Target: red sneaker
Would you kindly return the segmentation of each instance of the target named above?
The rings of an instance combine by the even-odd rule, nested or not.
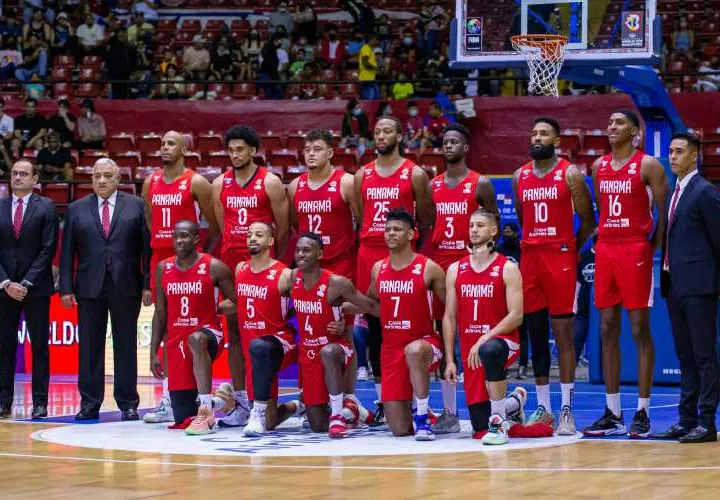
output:
[[[185,430],[192,422],[194,418],[195,417],[191,416],[186,418],[183,422],[169,426],[169,429],[174,430]]]
[[[345,419],[342,415],[332,415],[329,420],[329,437],[333,439],[339,438],[343,438],[347,436],[347,425]]]

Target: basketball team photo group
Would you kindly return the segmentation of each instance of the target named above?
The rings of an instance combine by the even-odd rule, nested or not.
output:
[[[338,494],[345,483],[349,497],[465,497],[480,478],[487,496],[538,496],[538,489],[600,498],[621,495],[715,498],[720,478],[717,420],[720,397],[720,103],[717,94],[720,3],[682,0],[565,0],[372,2],[368,0],[250,2],[144,1],[103,2],[11,1],[3,5],[0,130],[0,461],[13,479],[8,498],[102,494],[114,498],[193,497],[233,491],[233,477],[252,476],[244,496],[280,497],[295,488],[312,497]]]

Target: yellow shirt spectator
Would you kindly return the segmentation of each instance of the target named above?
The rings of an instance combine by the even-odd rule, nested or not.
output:
[[[366,43],[361,49],[359,55],[359,72],[358,79],[361,81],[372,81],[376,80],[377,66],[377,59],[374,53],[373,47],[369,44]],[[367,56],[368,60],[372,67],[368,66],[363,62]]]
[[[393,96],[395,100],[405,99],[412,96],[414,92],[414,87],[412,83],[407,81],[402,82],[398,82],[393,85],[392,90]]]

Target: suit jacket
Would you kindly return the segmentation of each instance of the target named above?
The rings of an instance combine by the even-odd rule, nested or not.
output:
[[[31,282],[26,299],[51,296],[55,291],[52,269],[52,260],[56,250],[58,234],[58,223],[55,204],[48,198],[33,193],[27,203],[19,237],[15,239],[13,227],[12,196],[0,199],[0,281],[10,280],[19,283],[25,280]],[[1,290],[0,297],[7,297],[6,291]]]
[[[139,298],[143,289],[149,289],[150,255],[150,238],[145,224],[143,200],[139,197],[118,191],[108,237],[106,238],[102,229],[98,205],[98,196],[94,193],[74,202],[69,205],[65,221],[60,262],[60,295],[75,294],[76,298],[96,298],[101,294],[106,271],[109,270],[118,293],[122,296]]]
[[[672,222],[667,228],[663,241],[662,258],[664,263],[665,254],[669,247],[669,273],[663,270],[661,276],[661,292],[664,298],[668,295],[671,282],[675,296],[689,296],[715,294],[720,292],[720,196],[715,187],[699,174],[691,179],[678,202]]]

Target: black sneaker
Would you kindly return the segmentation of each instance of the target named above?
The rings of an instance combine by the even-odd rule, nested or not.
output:
[[[648,438],[650,436],[651,426],[650,420],[645,409],[641,409],[636,412],[629,430],[629,438],[636,439]]]
[[[594,437],[598,437],[616,435],[624,435],[627,433],[627,429],[624,424],[622,413],[619,417],[615,416],[610,409],[606,407],[604,415],[590,426],[583,430],[583,435]]]
[[[384,407],[382,402],[377,401],[375,402],[376,406],[375,417],[368,426],[372,428],[377,428],[385,426],[387,423],[386,419],[384,415]]]

